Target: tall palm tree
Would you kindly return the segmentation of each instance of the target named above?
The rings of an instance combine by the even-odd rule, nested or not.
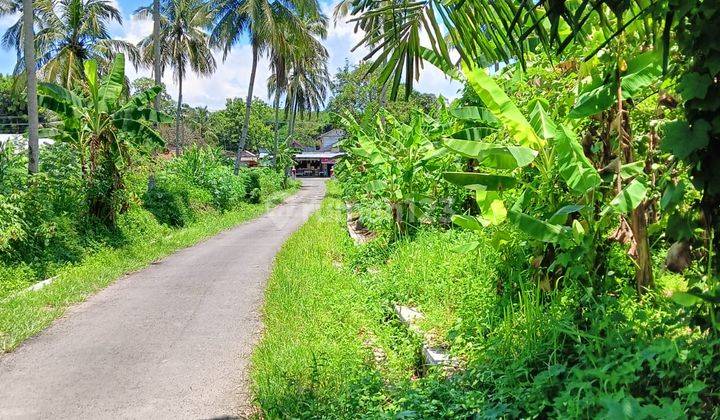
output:
[[[301,116],[306,113],[319,112],[324,104],[330,79],[327,64],[328,52],[323,48],[315,50],[306,50],[299,54],[293,54],[290,66],[290,73],[287,86],[287,97],[291,98],[286,103],[285,111],[290,120],[288,135],[293,136],[297,115]]]
[[[217,22],[212,34],[212,44],[222,48],[225,58],[231,49],[246,33],[249,37],[252,53],[252,64],[246,103],[245,117],[236,157],[235,166],[235,174],[239,172],[241,155],[247,139],[254,85],[256,76],[258,59],[270,47],[272,40],[281,30],[281,22],[293,22],[295,16],[299,10],[319,14],[320,6],[316,0],[227,0],[219,6]]]
[[[0,17],[9,15],[22,14],[17,22],[10,26],[2,36],[2,46],[16,51],[18,58],[18,63],[22,63],[20,67],[27,68],[26,83],[28,118],[28,172],[32,174],[38,172],[39,158],[39,121],[37,95],[37,88],[35,44],[35,26],[42,27],[44,13],[52,7],[51,1],[45,0],[34,1],[30,0],[0,0]]]
[[[170,0],[161,6],[160,33],[159,37],[161,61],[161,74],[168,65],[173,68],[175,77],[178,82],[178,98],[176,118],[175,149],[176,155],[180,155],[182,139],[181,127],[182,121],[182,87],[184,78],[189,71],[202,75],[208,75],[214,72],[216,68],[216,62],[209,44],[209,36],[206,31],[211,25],[213,21],[213,13],[209,4],[199,0]],[[147,63],[153,63],[156,40],[152,35],[141,41],[139,45],[142,53],[143,61]],[[150,7],[144,7],[137,10],[136,14],[144,19],[150,17],[152,12]]]
[[[38,133],[39,125],[37,87],[34,42],[33,7],[33,0],[23,0],[23,17],[24,47],[25,67],[27,71],[28,131],[28,172],[32,174],[38,172],[39,156],[39,135]]]
[[[153,30],[152,34],[154,42],[154,45],[160,45],[160,39],[161,16],[160,11],[160,0],[153,0],[152,19],[153,17]],[[162,86],[162,61],[159,47],[158,49],[153,49],[153,72],[155,84],[158,86]],[[161,104],[160,99],[160,95],[155,97],[154,106],[156,112],[160,112],[160,108]]]
[[[282,96],[286,94],[288,87],[288,77],[291,70],[290,65],[294,62],[293,57],[309,54],[318,54],[327,59],[327,51],[320,41],[327,36],[327,19],[323,14],[292,17],[297,20],[293,22],[280,22],[283,27],[271,40],[270,59],[271,75],[268,79],[268,93],[274,97],[274,143],[273,166],[276,166],[277,161],[276,156],[279,149],[279,103]]]
[[[211,113],[206,106],[202,107],[191,108],[189,111],[189,121],[190,125],[197,133],[203,143],[214,143],[218,141],[218,137],[212,128],[212,124]]]
[[[120,52],[125,53],[133,64],[138,63],[139,57],[137,48],[129,42],[112,39],[108,31],[108,25],[112,22],[123,23],[120,13],[108,0],[61,0],[56,2],[41,0],[35,8],[36,21],[40,26],[35,38],[35,49],[39,54],[37,61],[37,67],[44,80],[57,82],[64,86],[69,87],[84,77],[84,62],[92,59],[97,61],[102,70],[108,70],[114,56]],[[19,48],[21,29],[17,24],[9,28],[2,39],[5,46],[14,45]],[[26,70],[25,61],[18,50],[19,58],[16,68],[16,73],[22,73]]]

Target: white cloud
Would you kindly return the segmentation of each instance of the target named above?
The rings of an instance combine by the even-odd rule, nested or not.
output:
[[[236,46],[224,61],[221,53],[216,53],[217,69],[211,76],[202,76],[192,73],[187,75],[183,81],[183,101],[193,106],[206,106],[212,110],[224,108],[226,98],[241,97],[246,98],[251,69],[251,47],[247,44]],[[122,39],[135,43],[148,36],[152,33],[152,21],[133,17],[127,21]],[[266,81],[270,74],[267,60],[261,59],[258,63],[253,95],[267,100],[267,94]],[[172,71],[168,69],[163,77],[169,93],[176,100],[178,91],[178,83],[173,77]],[[144,76],[152,77],[151,69],[141,68],[136,71],[128,68],[128,77],[133,78]]]

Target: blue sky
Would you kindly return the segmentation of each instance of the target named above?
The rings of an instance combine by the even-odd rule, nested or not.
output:
[[[189,74],[183,84],[183,93],[184,101],[194,106],[207,106],[211,109],[223,108],[226,97],[244,97],[247,92],[251,60],[250,49],[247,44],[238,44],[223,62],[221,53],[216,54],[218,68],[215,74],[204,78]],[[363,36],[354,32],[353,25],[344,22],[330,23],[328,38],[325,43],[330,55],[329,68],[332,74],[348,60],[351,64],[359,62],[365,54],[365,50],[350,51]],[[131,17],[132,12],[150,1],[128,0],[109,0],[116,5],[123,15],[123,25],[112,25],[111,32],[115,38],[136,42],[152,32],[152,22]],[[450,98],[456,97],[459,86],[445,78],[438,70],[427,64],[422,72],[417,89],[423,92],[441,94]],[[267,100],[266,80],[269,75],[267,61],[263,60],[258,64],[258,72],[254,92],[255,96]],[[15,52],[0,49],[0,73],[10,73],[15,66],[16,58]],[[176,98],[177,86],[168,72],[165,79],[170,95]],[[18,16],[9,16],[0,19],[0,31],[4,32]],[[130,77],[150,76],[150,71],[143,69],[137,70],[130,68],[128,72]],[[327,15],[331,16],[334,3],[324,1],[323,7]]]

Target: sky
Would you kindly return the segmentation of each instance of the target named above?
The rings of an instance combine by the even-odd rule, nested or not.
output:
[[[251,49],[247,43],[238,43],[224,61],[220,52],[215,55],[218,62],[217,71],[212,75],[204,78],[191,73],[183,82],[183,101],[193,106],[206,106],[212,110],[223,108],[227,97],[246,97],[251,65]],[[354,33],[354,24],[343,22],[335,22],[331,20],[327,39],[324,41],[330,55],[328,66],[331,74],[335,74],[338,68],[343,67],[346,61],[352,64],[358,63],[366,53],[367,49],[350,50],[362,39],[362,33]],[[142,5],[149,4],[149,0],[110,0],[120,10],[123,17],[123,25],[113,24],[110,31],[113,37],[135,43],[152,33],[152,21],[139,19],[132,16],[132,12]],[[429,63],[422,71],[416,89],[422,92],[445,96],[450,99],[458,97],[459,84],[451,81]],[[267,59],[259,61],[253,96],[268,100],[266,81],[270,74]],[[0,73],[11,74],[16,62],[16,52],[0,49]],[[173,80],[170,72],[166,72],[164,80],[168,88],[168,93],[175,98],[177,94],[177,83]],[[142,76],[151,77],[150,69],[135,69],[129,66],[127,72],[131,79]],[[18,19],[18,15],[0,18],[0,33],[4,33],[11,24]],[[324,1],[322,5],[326,14],[331,17],[335,2]]]

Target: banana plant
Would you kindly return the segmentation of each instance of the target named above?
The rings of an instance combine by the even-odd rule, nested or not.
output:
[[[445,177],[451,182],[475,190],[480,216],[455,215],[453,221],[462,228],[479,231],[493,225],[499,225],[507,221],[532,239],[568,250],[567,255],[590,259],[589,266],[593,266],[594,247],[603,226],[607,225],[611,215],[630,213],[642,203],[647,192],[643,176],[632,167],[624,168],[629,184],[607,203],[603,201],[602,179],[598,171],[585,155],[577,136],[569,124],[556,124],[547,111],[547,104],[541,99],[533,102],[528,119],[499,86],[483,69],[465,69],[464,74],[467,82],[476,92],[486,108],[472,110],[465,108],[455,113],[456,117],[472,125],[460,134],[464,138],[458,138],[458,132],[444,142],[445,147],[455,153],[471,159],[482,172],[446,173]],[[570,194],[578,202],[561,205],[548,217],[536,217],[537,209],[528,204],[534,192],[532,186],[512,195],[517,198],[509,209],[505,205],[503,194],[518,187],[520,171],[533,166],[544,176],[551,177],[557,174]],[[514,144],[499,144],[487,142],[488,136],[501,129],[507,133]],[[462,252],[477,248],[477,243],[463,245]],[[487,110],[495,119],[480,118]],[[596,204],[601,205],[602,211],[596,212]],[[473,126],[476,121],[483,121],[481,125]],[[475,133],[472,137],[465,135],[470,132]],[[565,265],[559,260],[552,263]],[[487,124],[490,120],[499,124]]]
[[[87,186],[89,214],[110,225],[114,223],[117,208],[125,208],[125,202],[118,202],[117,193],[123,189],[122,176],[125,169],[129,166],[133,150],[148,146],[162,146],[164,142],[160,135],[151,127],[152,123],[168,123],[173,121],[170,117],[152,108],[152,103],[163,87],[155,86],[128,98],[124,95],[125,59],[123,54],[117,54],[109,73],[103,78],[99,78],[97,61],[91,60],[84,62],[85,83],[80,91],[75,92],[53,83],[39,83],[39,104],[58,116],[61,124],[56,128],[44,130],[44,135],[71,145],[79,153],[83,176]]]
[[[343,148],[349,153],[338,167],[338,177],[345,179],[359,173],[363,174],[362,182],[354,186],[368,196],[380,199],[388,205],[392,214],[393,232],[396,238],[405,235],[424,214],[427,205],[432,202],[432,194],[441,178],[437,175],[443,172],[435,166],[445,150],[434,143],[434,132],[443,128],[434,127],[436,122],[418,112],[413,115],[409,124],[401,123],[384,110],[372,120],[361,125],[351,116],[342,118],[348,135],[343,142]]]

